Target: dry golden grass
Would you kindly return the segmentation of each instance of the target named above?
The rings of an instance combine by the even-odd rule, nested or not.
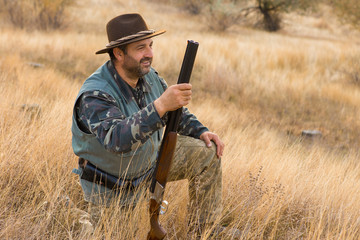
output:
[[[206,126],[221,135],[227,146],[223,162],[223,191],[224,209],[221,221],[242,230],[244,239],[359,239],[360,233],[360,165],[359,161],[360,109],[360,71],[358,34],[336,23],[327,21],[325,13],[318,17],[288,16],[284,30],[274,34],[238,27],[221,34],[206,32],[206,24],[199,16],[189,16],[169,6],[137,0],[126,2],[121,1],[78,1],[71,8],[72,23],[66,30],[47,32],[18,30],[5,23],[0,26],[0,188],[0,239],[144,239],[148,230],[147,198],[132,211],[117,208],[115,204],[104,210],[102,219],[92,237],[83,235],[81,222],[87,206],[82,199],[82,193],[76,176],[70,171],[78,165],[71,148],[71,119],[73,102],[83,80],[106,60],[108,56],[95,56],[94,52],[106,45],[105,23],[116,14],[127,12],[141,12],[153,29],[167,29],[167,34],[154,39],[155,59],[154,66],[169,83],[176,82],[187,39],[198,40],[200,45],[193,74],[194,99],[189,107]],[[186,181],[168,184],[166,196],[170,203],[170,210],[161,220],[171,239],[184,239],[187,229],[186,213],[187,195]],[[300,137],[303,129],[317,129],[322,131],[323,137],[314,141]],[[34,68],[32,62],[42,63],[44,67]]]

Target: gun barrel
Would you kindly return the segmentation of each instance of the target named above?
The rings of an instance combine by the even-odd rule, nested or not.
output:
[[[189,83],[192,71],[196,56],[199,43],[192,40],[188,40],[188,42],[183,61],[178,80],[177,84],[184,83]]]
[[[189,83],[196,56],[199,43],[192,40],[188,40],[188,42],[181,68],[179,75],[177,84],[185,83]],[[177,131],[178,126],[181,116],[183,107],[169,113],[169,116],[167,126],[164,135],[171,131]]]
[[[164,192],[173,157],[175,150],[177,138],[177,131],[182,112],[182,107],[174,111],[169,112],[168,120],[158,155],[155,169],[150,189],[150,193],[151,197],[150,202],[150,223],[151,227],[148,236],[148,240],[162,240],[166,235],[166,230],[160,225],[159,220],[160,207],[163,199],[162,199]],[[189,39],[178,79],[178,84],[185,83],[189,83],[198,47],[198,43]]]

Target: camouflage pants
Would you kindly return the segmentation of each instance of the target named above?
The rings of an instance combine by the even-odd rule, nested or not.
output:
[[[215,144],[213,143],[211,148],[206,147],[205,143],[201,140],[179,135],[173,161],[169,176],[168,181],[174,181],[184,179],[188,179],[189,183],[189,195],[190,199],[189,208],[191,219],[201,224],[207,222],[213,222],[216,217],[220,216],[222,209],[222,179],[221,160],[217,157]]]
[[[178,138],[172,166],[169,174],[168,181],[172,181],[188,179],[189,183],[189,193],[190,201],[189,205],[190,217],[191,222],[200,224],[213,222],[221,214],[222,208],[222,179],[221,160],[216,155],[216,148],[215,144],[210,148],[206,147],[205,143],[201,140],[189,137],[179,135]],[[80,182],[84,192],[85,201],[91,203],[90,214],[92,220],[100,218],[103,205],[108,206],[110,202],[117,199],[121,206],[135,204],[137,200],[149,186],[149,182],[135,192],[123,192],[120,194],[116,194],[112,191],[102,186],[80,179]],[[81,168],[80,172],[77,174],[81,175]]]

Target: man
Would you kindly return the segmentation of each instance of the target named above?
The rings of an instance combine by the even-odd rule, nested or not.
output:
[[[149,177],[154,170],[157,152],[161,143],[162,133],[167,117],[167,112],[186,106],[190,102],[192,94],[190,84],[180,84],[167,87],[165,82],[151,66],[153,57],[152,38],[165,32],[149,30],[143,18],[138,14],[125,14],[110,20],[106,27],[109,43],[105,48],[95,53],[108,53],[111,59],[94,72],[84,83],[76,99],[73,114],[72,134],[73,132],[72,145],[75,153],[79,158],[79,168],[77,172],[80,176],[80,181],[84,194],[85,200],[94,204],[107,204],[115,198],[120,198],[121,205],[135,204],[138,193],[142,193],[149,185]],[[221,214],[221,163],[220,159],[224,150],[224,144],[216,134],[211,132],[198,121],[196,117],[184,107],[178,131],[179,135],[172,167],[169,176],[169,181],[188,179],[189,183],[190,206],[191,216],[202,229],[206,224],[210,224]],[[94,175],[83,174],[86,165],[90,165],[135,187],[112,190],[102,182],[93,181]]]

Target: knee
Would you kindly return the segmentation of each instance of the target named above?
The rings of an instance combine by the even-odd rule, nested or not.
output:
[[[217,167],[221,167],[221,157],[220,159],[217,155],[217,151],[216,146],[214,142],[212,142],[212,146],[210,147],[206,147],[208,146],[204,145],[204,151],[206,154],[206,162],[208,162],[207,166]]]

